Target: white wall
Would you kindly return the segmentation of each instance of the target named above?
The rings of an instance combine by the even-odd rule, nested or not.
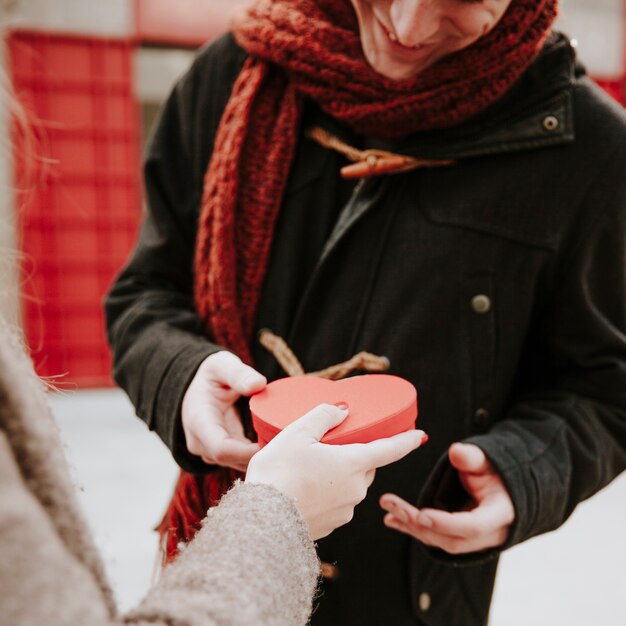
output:
[[[0,25],[3,21],[5,26],[67,33],[90,34],[111,37],[128,37],[134,32],[134,0],[0,0]]]
[[[578,41],[578,53],[590,74],[598,77],[610,79],[620,79],[626,72],[625,60],[626,54],[626,42],[625,37],[626,19],[625,12],[626,2],[622,0],[561,0],[561,14],[557,24],[560,29]]]
[[[140,101],[160,103],[166,98],[177,80],[181,77],[191,64],[194,57],[194,52],[186,50],[155,48],[142,48],[136,52],[134,60],[135,84],[135,91]]]

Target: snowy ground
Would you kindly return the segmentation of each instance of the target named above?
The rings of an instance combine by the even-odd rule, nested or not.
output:
[[[114,390],[51,395],[50,400],[67,448],[67,455],[77,484],[80,488],[80,498],[102,553],[121,608],[130,608],[142,597],[151,582],[156,558],[157,535],[151,530],[158,522],[171,493],[177,471],[165,447],[133,414],[132,408],[122,393]],[[547,536],[535,539],[508,552],[502,560],[490,626],[622,626],[626,625],[626,475],[622,475],[617,481],[580,507],[562,529]]]

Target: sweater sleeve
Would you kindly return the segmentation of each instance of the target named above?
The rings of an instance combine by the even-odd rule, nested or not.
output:
[[[109,626],[117,620],[111,613],[105,593],[98,584],[94,576],[67,547],[60,537],[50,517],[42,504],[26,486],[6,436],[0,430],[0,543],[2,554],[0,561],[0,622],[14,626],[30,626],[34,624],[54,624],[58,626],[69,626],[81,624]]]
[[[305,625],[309,618],[319,567],[313,543],[294,502],[272,487],[258,484],[237,483],[216,508],[210,510],[202,529],[174,563],[166,569],[159,584],[153,588],[142,604],[125,619],[129,624],[178,624],[186,626],[213,624],[288,626]]]
[[[302,518],[291,500],[271,486],[239,484],[209,514],[202,530],[175,563],[166,570],[161,580],[137,609],[124,618],[112,614],[103,591],[90,570],[72,554],[58,534],[45,508],[29,490],[24,482],[5,436],[0,432],[0,544],[3,548],[0,563],[0,588],[2,592],[2,623],[18,626],[37,624],[108,626],[127,624],[159,626],[207,626],[223,624],[305,625],[309,616],[319,568],[314,546]]]
[[[161,111],[151,138],[145,162],[146,213],[132,256],[110,290],[105,303],[108,338],[113,350],[114,379],[127,393],[137,413],[171,450],[177,463],[186,470],[195,473],[207,472],[208,468],[199,458],[189,453],[184,444],[180,413],[183,396],[201,362],[208,356],[222,348],[208,338],[194,306],[193,287],[193,261],[197,222],[205,170],[208,164],[221,111],[226,102],[240,60],[231,38],[223,38],[200,53],[192,67],[176,86]]]

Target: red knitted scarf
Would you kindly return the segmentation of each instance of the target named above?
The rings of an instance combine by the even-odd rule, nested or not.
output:
[[[237,41],[250,54],[237,79],[220,123],[205,181],[195,255],[195,297],[198,310],[210,337],[250,363],[253,326],[276,220],[299,133],[300,113],[304,97],[314,100],[325,112],[359,132],[391,138],[419,131],[457,125],[491,105],[506,92],[537,55],[557,13],[558,0],[513,0],[504,16],[492,31],[469,47],[443,59],[410,80],[394,81],[375,73],[362,56],[356,18],[349,0],[259,0],[239,19],[233,30]],[[167,553],[173,558],[180,540],[190,540],[209,507],[215,504],[237,474],[229,470],[198,477],[182,473],[173,500],[159,529],[168,532]]]

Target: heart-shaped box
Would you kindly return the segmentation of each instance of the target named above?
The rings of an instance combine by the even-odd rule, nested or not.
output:
[[[416,389],[411,383],[400,377],[381,374],[369,374],[335,381],[311,376],[295,376],[274,381],[250,399],[250,407],[253,425],[261,446],[265,445],[285,427],[320,404],[336,404],[343,401],[349,405],[349,415],[343,423],[330,431],[322,438],[322,442],[331,444],[366,443],[379,438],[388,437],[414,428],[418,413]]]

